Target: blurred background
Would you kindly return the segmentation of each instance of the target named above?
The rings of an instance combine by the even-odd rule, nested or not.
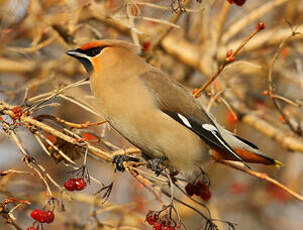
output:
[[[265,173],[299,194],[303,193],[301,176],[303,172],[302,107],[303,103],[303,45],[302,41],[303,1],[299,0],[240,1],[213,0],[5,0],[0,0],[0,111],[1,119],[0,146],[0,215],[0,229],[26,229],[34,223],[29,214],[36,208],[55,211],[55,220],[52,224],[34,225],[37,229],[51,230],[56,229],[154,229],[145,220],[148,210],[158,211],[163,209],[161,201],[168,206],[171,197],[165,195],[168,182],[166,176],[155,177],[153,173],[144,166],[135,171],[146,181],[137,178],[129,172],[116,172],[106,156],[116,151],[131,150],[135,149],[106,123],[92,126],[76,125],[103,120],[94,110],[94,101],[84,68],[65,54],[66,50],[77,47],[89,41],[106,38],[116,38],[133,42],[142,47],[142,55],[147,61],[184,85],[190,90],[200,87],[215,74],[220,66],[224,65],[224,69],[216,80],[204,91],[199,99],[223,126],[256,144],[264,153],[286,164],[280,169],[257,165],[252,165],[253,170]],[[208,207],[211,217],[206,208],[191,200],[176,188],[174,194],[176,198],[197,209],[208,218],[235,223],[236,229],[255,230],[266,230],[303,229],[302,215],[303,203],[276,185],[215,162],[206,162],[204,168],[210,179],[211,200],[207,201],[197,199]],[[204,218],[192,209],[174,201],[175,207],[184,225],[181,229],[209,229]],[[265,24],[265,30],[259,31],[246,45],[233,62],[225,66],[226,52],[231,49],[235,51],[255,29],[260,20]],[[21,114],[30,117],[75,140],[90,144],[91,148],[70,143],[51,133],[45,128],[20,118]],[[63,185],[72,177],[83,177],[88,183],[84,191],[68,192]],[[228,229],[230,225],[214,220],[219,229]],[[182,188],[187,184],[180,179],[179,184]],[[173,214],[174,221],[179,222],[178,215]],[[106,152],[93,151],[94,147]],[[111,190],[108,200],[105,193]],[[55,118],[70,122],[65,123]],[[82,171],[83,164],[87,170]]]

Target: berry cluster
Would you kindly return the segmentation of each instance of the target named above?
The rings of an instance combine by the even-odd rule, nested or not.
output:
[[[211,191],[209,190],[209,186],[207,184],[203,183],[200,181],[199,181],[194,184],[190,183],[188,183],[185,188],[185,189],[188,195],[191,196],[196,195],[201,197],[204,201],[208,201],[211,197]]]
[[[234,3],[239,6],[241,6],[245,4],[246,0],[227,0],[230,4],[234,4]]]
[[[83,190],[86,186],[87,184],[85,180],[83,179],[85,178],[70,178],[69,180],[64,183],[64,188],[65,186],[66,190],[71,191],[79,191]]]
[[[55,216],[54,212],[50,211],[46,211],[38,209],[36,209],[31,212],[31,217],[35,220],[41,223],[48,223],[48,224],[53,222],[55,217]],[[32,227],[30,227],[34,229],[30,229],[30,228],[28,229],[33,230],[36,228]]]
[[[153,225],[153,229],[156,230],[178,230],[181,228],[178,226],[176,226],[175,222],[171,219],[166,216],[165,216],[161,218],[159,212],[151,211],[149,211],[146,216],[146,221],[147,221],[149,225]]]

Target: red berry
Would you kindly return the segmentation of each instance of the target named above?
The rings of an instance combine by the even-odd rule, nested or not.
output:
[[[232,0],[234,1],[236,5],[241,6],[245,4],[246,0]]]
[[[153,226],[154,230],[162,230],[163,225],[159,222],[155,222]]]
[[[35,220],[41,223],[45,223],[47,220],[47,212],[46,212],[42,210],[36,209],[31,212],[31,217]]]
[[[46,214],[46,223],[52,223],[54,221],[55,215],[52,211],[47,211]]]
[[[47,212],[46,212],[42,210],[40,210],[41,212],[40,211],[40,216],[38,221],[41,223],[46,223],[47,221]]]
[[[209,191],[208,185],[207,187],[200,191],[200,196],[204,201],[208,201],[211,197],[211,194],[212,196],[210,189]]]
[[[40,213],[40,211],[42,210],[36,209],[32,211],[30,215],[31,215],[31,216],[34,220],[39,221]]]
[[[84,189],[85,188],[87,184],[84,180],[83,178],[78,178],[75,180],[75,184],[76,190],[80,191]]]
[[[211,197],[211,191],[209,190],[209,186],[205,184],[200,181],[198,181],[195,185],[195,191],[194,189],[195,195],[200,196],[203,200],[208,201]]]
[[[149,225],[153,225],[155,222],[152,216],[148,216],[147,218],[146,216],[146,221],[147,221]]]
[[[25,230],[38,230],[36,228],[32,226],[33,227],[29,227]]]
[[[198,196],[200,196],[201,192],[201,187],[203,190],[204,184],[200,181],[198,181],[198,182],[194,184],[194,194]]]
[[[158,214],[150,210],[146,215],[146,221],[151,225],[153,225],[159,218]]]
[[[246,0],[227,0],[230,4],[234,4],[234,3],[239,6],[243,6],[241,5],[245,4]]]
[[[70,191],[74,191],[76,188],[75,179],[74,178],[70,178],[69,180],[64,183],[64,186],[66,190]]]
[[[190,196],[193,196],[195,192],[193,191],[195,191],[195,187],[192,183],[188,183],[185,187],[185,189],[186,193]]]
[[[169,226],[167,226],[163,229],[166,230],[175,230],[175,227]]]

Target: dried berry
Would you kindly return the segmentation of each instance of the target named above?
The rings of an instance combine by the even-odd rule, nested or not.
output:
[[[236,5],[241,6],[245,4],[246,0],[233,0]]]
[[[201,182],[202,181],[197,181],[195,184],[189,183],[186,185],[185,189],[188,195],[190,196],[195,195],[199,196],[204,200],[206,201],[210,199],[211,197],[211,192],[208,185]]]
[[[200,181],[199,181],[195,183],[194,188],[194,194],[198,196],[200,196],[201,192],[200,189],[201,191],[201,187],[203,189],[204,184]]]
[[[246,0],[227,0],[230,4],[234,4],[234,2],[237,6],[241,6],[245,4]]]
[[[193,196],[195,192],[195,187],[192,183],[188,183],[185,187],[185,189],[186,193],[190,196]]]
[[[205,200],[203,201],[208,201],[211,197],[212,193],[211,195],[211,192],[208,187],[206,188],[202,191],[201,191],[200,195],[201,199]]]

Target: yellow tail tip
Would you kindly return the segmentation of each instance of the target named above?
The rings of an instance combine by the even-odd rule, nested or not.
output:
[[[275,162],[273,166],[278,169],[279,169],[284,166],[284,163],[281,162],[277,160],[273,161]]]

